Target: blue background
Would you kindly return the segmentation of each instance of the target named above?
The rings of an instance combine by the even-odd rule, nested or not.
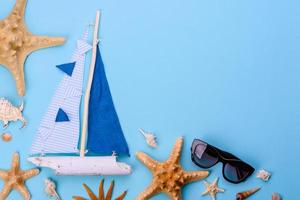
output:
[[[218,195],[218,199],[233,199],[236,192],[258,186],[263,189],[250,199],[271,199],[271,192],[280,192],[285,199],[298,199],[299,194],[297,187],[300,175],[299,147],[300,135],[300,64],[299,56],[300,50],[300,2],[296,0],[283,1],[279,0],[249,0],[245,1],[235,0],[225,1],[209,0],[154,0],[148,1],[130,0],[122,1],[112,0],[108,1],[94,0],[85,1],[59,0],[30,0],[27,5],[26,16],[27,26],[32,33],[41,35],[64,36],[69,39],[64,46],[37,51],[28,58],[25,69],[26,77],[25,116],[30,122],[25,129],[19,131],[20,123],[12,124],[8,129],[13,135],[13,141],[9,143],[0,142],[0,169],[9,169],[12,153],[19,150],[22,160],[22,169],[33,168],[26,160],[35,132],[57,86],[63,75],[54,65],[69,62],[78,38],[82,35],[86,25],[94,20],[96,9],[102,9],[102,15],[100,32],[102,54],[115,103],[132,155],[129,159],[120,159],[131,164],[134,169],[133,175],[121,177],[106,177],[106,189],[112,179],[116,180],[115,197],[123,190],[129,189],[127,199],[133,199],[151,182],[151,173],[135,158],[134,153],[139,150],[145,151],[157,159],[166,160],[177,137],[184,136],[185,140],[182,163],[187,170],[194,170],[198,169],[190,160],[189,146],[194,138],[200,138],[214,145],[231,152],[253,165],[256,169],[265,168],[273,173],[271,180],[265,183],[252,176],[247,182],[237,185],[225,182],[221,175],[221,165],[212,168],[208,180],[213,181],[216,177],[220,177],[219,186],[226,189],[226,193]],[[47,199],[43,191],[43,182],[46,177],[51,177],[58,182],[58,190],[63,199],[71,199],[72,194],[88,197],[82,186],[83,182],[87,183],[96,193],[101,177],[55,177],[51,170],[43,169],[40,175],[28,181],[27,185],[31,192],[34,200]],[[17,96],[13,79],[7,69],[0,67],[0,95],[8,98],[18,105],[22,100]],[[210,197],[200,197],[204,187],[202,182],[196,182],[183,188],[183,200],[210,199]],[[159,148],[154,150],[147,147],[143,138],[137,131],[140,127],[154,132],[158,135]],[[10,0],[0,0],[0,19],[9,14],[15,2]],[[8,199],[21,199],[18,193],[13,192]],[[169,199],[164,194],[152,199]]]

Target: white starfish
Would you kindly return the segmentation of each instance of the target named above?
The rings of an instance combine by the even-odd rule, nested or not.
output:
[[[220,188],[218,188],[218,179],[220,178],[216,178],[213,182],[214,183],[210,183],[206,181],[204,181],[205,187],[206,185],[206,190],[202,193],[203,197],[205,195],[209,195],[211,196],[213,200],[216,200],[216,194],[220,192],[223,192],[221,193],[225,192],[225,190]]]

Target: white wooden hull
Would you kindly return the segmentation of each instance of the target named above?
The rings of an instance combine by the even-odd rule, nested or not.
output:
[[[29,157],[27,160],[40,167],[45,167],[53,169],[57,175],[125,175],[131,173],[131,167],[125,163],[117,162],[116,160],[116,156],[105,156],[91,157],[69,156],[49,156],[45,157]]]

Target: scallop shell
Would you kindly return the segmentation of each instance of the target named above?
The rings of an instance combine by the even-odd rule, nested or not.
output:
[[[153,133],[147,132],[146,133],[143,129],[139,129],[139,130],[143,135],[145,138],[147,143],[150,147],[155,148],[157,147],[156,137]]]
[[[270,179],[271,175],[271,173],[263,169],[259,170],[257,174],[257,178],[258,178],[266,182]]]
[[[2,140],[6,142],[8,142],[12,140],[12,135],[8,133],[3,133],[1,136]]]

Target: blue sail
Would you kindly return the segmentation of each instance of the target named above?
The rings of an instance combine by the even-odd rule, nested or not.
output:
[[[88,126],[88,133],[87,148],[90,152],[103,155],[112,155],[113,151],[119,155],[129,155],[129,149],[120,124],[113,102],[105,72],[103,63],[100,52],[99,47],[97,47],[97,54],[92,85],[90,93],[89,107]]]

